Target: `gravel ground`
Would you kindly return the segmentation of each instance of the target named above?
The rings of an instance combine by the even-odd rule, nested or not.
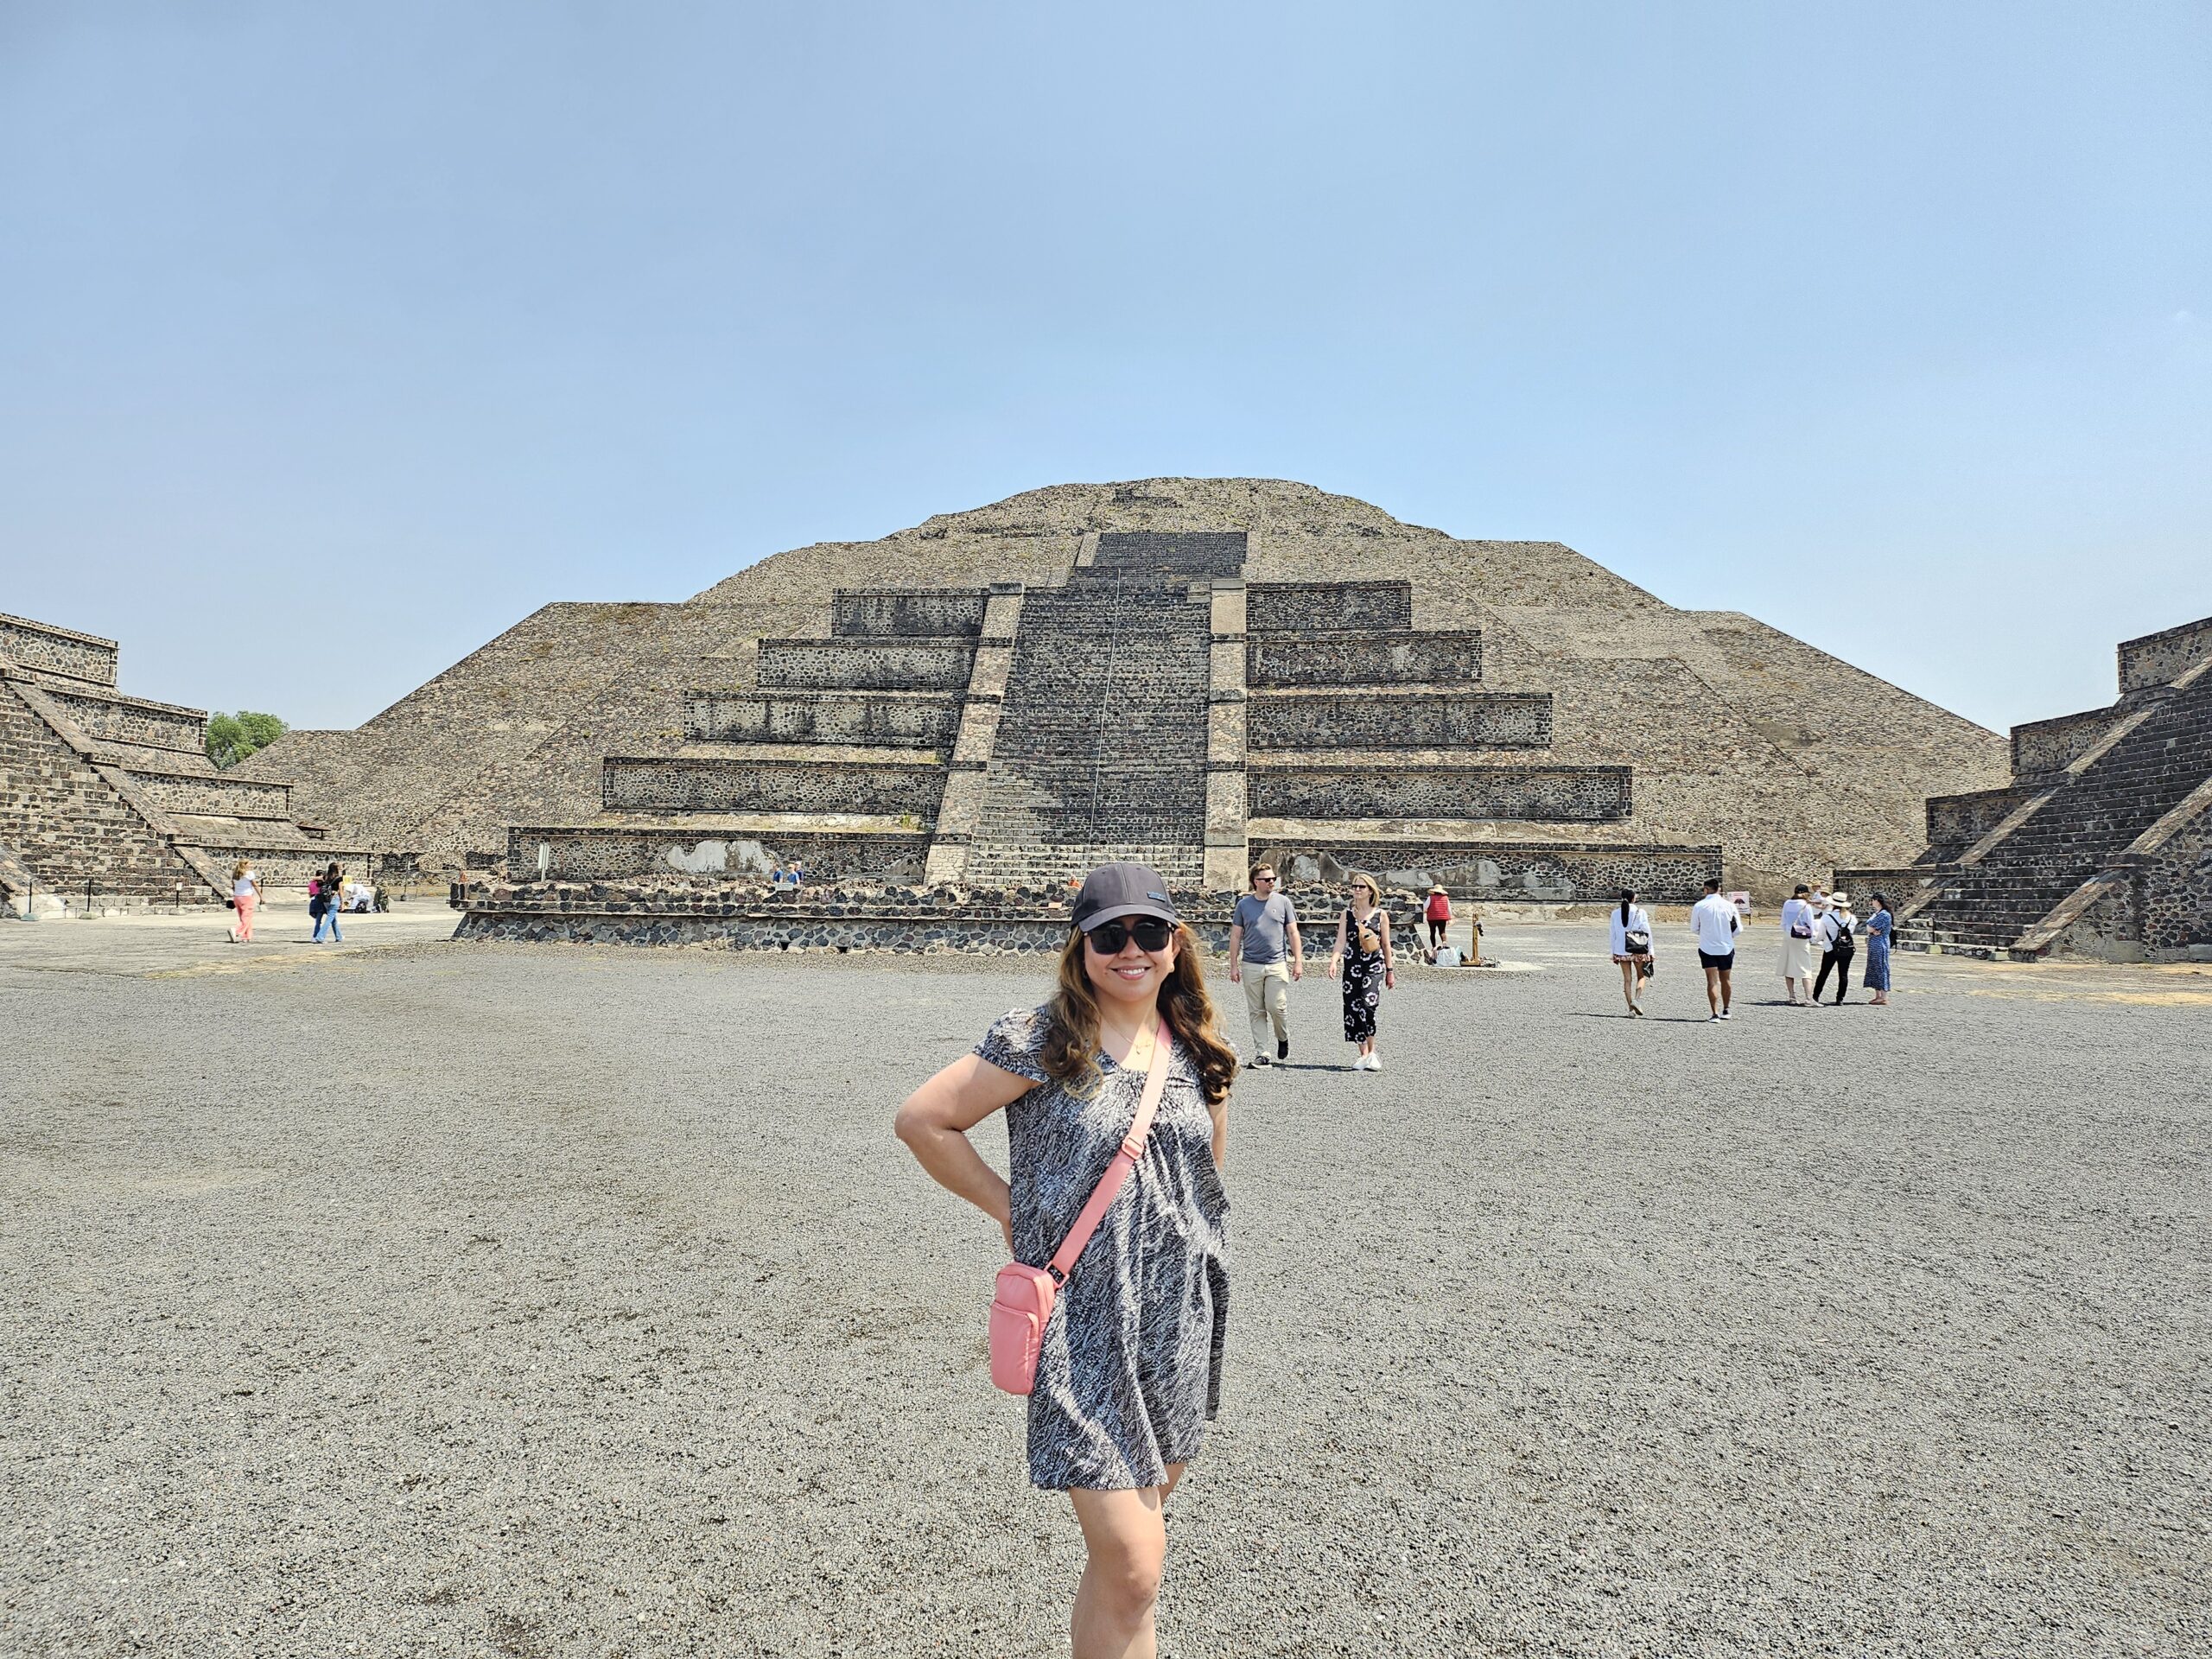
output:
[[[1038,965],[415,944],[136,977],[48,970],[20,938],[0,960],[0,1649],[10,1655],[1047,1654],[1058,1650],[1080,1550],[1066,1503],[1022,1484],[1020,1408],[988,1386],[982,1338],[996,1231],[927,1183],[888,1134],[903,1092],[1042,985]],[[2198,1655],[2212,1649],[2212,1230],[2206,1212],[2212,974],[1900,961],[1897,1006],[1803,1012],[1771,1005],[1769,952],[1747,951],[1747,1007],[1710,1027],[1674,950],[1654,1021],[1623,1020],[1599,929],[1503,930],[1491,947],[1547,971],[1510,977],[1414,974],[1385,1007],[1382,1075],[1351,1073],[1325,983],[1300,988],[1294,1067],[1249,1076],[1233,1097],[1234,1309],[1224,1413],[1173,1508],[1163,1650],[1197,1655]]]

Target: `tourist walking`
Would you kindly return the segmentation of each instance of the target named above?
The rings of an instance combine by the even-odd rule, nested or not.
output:
[[[261,886],[248,861],[239,860],[235,863],[232,874],[231,903],[235,913],[235,920],[229,935],[231,943],[251,943],[254,912],[261,899]]]
[[[315,883],[311,883],[310,912],[315,924],[312,942],[321,943],[327,925],[333,942],[343,942],[339,922],[344,884],[340,866],[333,861],[320,879],[320,894],[313,893]]]
[[[1648,911],[1634,903],[1637,894],[1633,889],[1624,889],[1610,920],[1611,959],[1621,967],[1624,995],[1630,1017],[1646,1017],[1639,1001],[1642,991],[1655,970],[1651,921]]]
[[[1867,958],[1862,977],[1866,988],[1873,993],[1871,1001],[1872,1006],[1887,1006],[1891,984],[1891,950],[1895,919],[1886,895],[1877,891],[1872,896],[1875,909],[1864,925]]]
[[[1332,979],[1341,977],[1344,1039],[1359,1046],[1353,1069],[1373,1071],[1383,1069],[1376,1046],[1381,999],[1385,989],[1395,988],[1389,917],[1382,906],[1379,888],[1373,877],[1363,872],[1354,872],[1350,883],[1351,904],[1340,916],[1329,969]]]
[[[1443,946],[1446,943],[1452,914],[1446,890],[1440,884],[1430,888],[1424,912],[1429,936],[1429,947],[1432,951]]]
[[[1816,916],[1809,899],[1810,888],[1801,882],[1783,906],[1781,916],[1783,968],[1787,1000],[1791,1006],[1809,1006],[1811,1001]]]
[[[1821,919],[1820,940],[1824,950],[1814,990],[1814,1001],[1817,1005],[1832,969],[1837,974],[1836,1005],[1841,1005],[1846,999],[1856,945],[1857,918],[1852,913],[1848,893],[1839,892],[1830,895],[1830,907]]]
[[[1017,1392],[1027,1384],[1027,1473],[1033,1486],[1068,1493],[1088,1550],[1071,1619],[1075,1659],[1154,1653],[1154,1607],[1166,1548],[1162,1510],[1218,1408],[1229,1293],[1224,1188],[1228,1098],[1238,1058],[1218,1033],[1199,941],[1178,918],[1163,879],[1144,866],[1115,862],[1092,871],[1079,892],[1052,995],[1041,1007],[1006,1014],[975,1049],[929,1078],[898,1110],[895,1130],[932,1179],[991,1217],[1014,1256],[994,1307],[993,1379]],[[995,1312],[1049,1260],[1050,1294],[1040,1331]],[[999,1109],[1007,1112],[1008,1179],[1001,1179],[969,1141],[966,1133]],[[1034,1582],[1036,1570],[1025,1551],[1008,1555],[1009,1585]],[[1135,1138],[1137,1179],[1125,1181],[1124,1137]]]
[[[1732,1018],[1732,978],[1737,936],[1742,923],[1734,904],[1719,893],[1719,881],[1716,877],[1705,882],[1705,896],[1693,907],[1690,919],[1707,983],[1710,1021],[1724,1021]]]
[[[1262,1068],[1288,1058],[1287,1007],[1290,984],[1303,978],[1302,942],[1294,903],[1278,890],[1277,876],[1272,867],[1262,864],[1249,872],[1250,892],[1239,899],[1234,911],[1229,941],[1230,980],[1243,983],[1253,1047],[1250,1065]]]

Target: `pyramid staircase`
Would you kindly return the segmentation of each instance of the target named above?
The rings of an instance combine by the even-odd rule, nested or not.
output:
[[[228,776],[206,755],[206,712],[126,695],[116,689],[119,649],[113,640],[0,613],[0,836],[10,851],[0,866],[0,886],[12,899],[22,887],[129,905],[219,902],[229,891],[232,864],[246,857],[270,886],[300,886],[334,859],[356,873],[372,868],[365,850],[335,844],[321,828],[293,819],[286,785]]]
[[[1904,870],[1838,871],[1837,882],[1857,891],[1889,886],[1903,948],[2024,961],[2054,953],[2166,960],[2212,950],[2212,618],[2123,643],[2119,648],[2120,697],[2107,708],[2017,727],[2012,732],[2013,779],[2007,788],[1928,800],[1929,850]]]

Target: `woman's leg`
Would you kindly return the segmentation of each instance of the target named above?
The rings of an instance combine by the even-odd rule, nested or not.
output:
[[[1156,1653],[1154,1612],[1166,1552],[1162,1504],[1180,1468],[1171,1468],[1167,1487],[1113,1491],[1075,1490],[1070,1493],[1089,1553],[1074,1602],[1071,1625],[1073,1659],[1154,1659]]]
[[[1624,997],[1630,1008],[1632,1012],[1637,1003],[1637,968],[1632,959],[1621,963]]]
[[[251,942],[252,932],[252,918],[256,899],[251,895],[237,897],[235,904],[238,924],[238,937],[241,942]]]
[[[333,942],[342,942],[342,933],[340,924],[340,911],[334,906],[327,912]]]

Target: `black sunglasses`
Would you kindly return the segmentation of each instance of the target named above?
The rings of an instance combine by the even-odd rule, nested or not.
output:
[[[1154,954],[1166,948],[1175,932],[1174,924],[1152,918],[1109,919],[1085,934],[1090,950],[1109,957],[1119,955],[1132,936],[1141,950]]]

